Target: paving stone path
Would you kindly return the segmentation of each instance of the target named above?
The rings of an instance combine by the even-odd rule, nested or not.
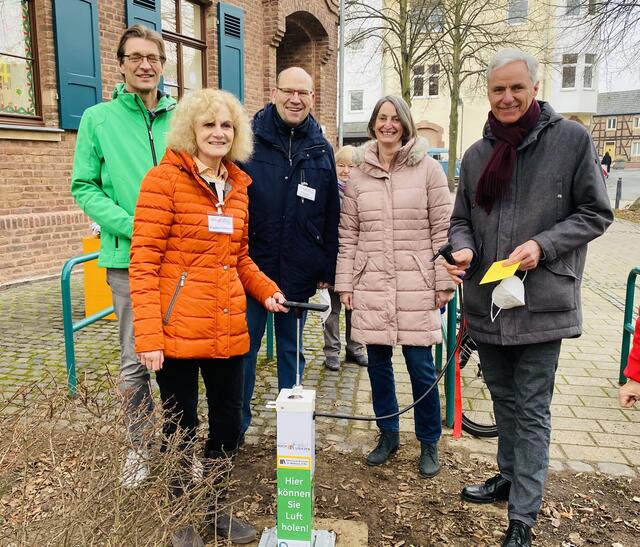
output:
[[[603,237],[591,244],[583,286],[584,333],[581,338],[564,341],[553,403],[552,468],[636,476],[640,473],[640,410],[619,410],[616,396],[625,291],[627,276],[631,268],[640,265],[640,225],[617,220]],[[0,397],[8,397],[26,383],[36,381],[43,384],[55,380],[63,387],[66,380],[59,279],[13,286],[0,290]],[[307,363],[304,386],[317,390],[317,410],[371,415],[370,389],[366,369],[350,363],[343,364],[339,372],[328,371],[323,366],[321,326],[317,314],[310,314],[304,340]],[[116,374],[118,358],[116,322],[100,321],[75,334],[78,378],[90,381],[108,371]],[[248,433],[248,442],[256,442],[260,435],[275,432],[275,415],[264,405],[277,397],[275,362],[266,362],[264,344],[258,370],[253,424]],[[364,452],[375,443],[375,423],[318,418],[318,444],[329,443]],[[496,450],[496,440],[475,439],[464,433],[461,440],[447,439],[449,446],[458,446],[492,460]],[[411,403],[411,388],[401,355],[397,351],[394,359],[400,405]],[[75,320],[81,319],[83,313],[82,274],[77,274],[72,281]],[[400,418],[407,445],[412,442],[413,419],[411,411]]]

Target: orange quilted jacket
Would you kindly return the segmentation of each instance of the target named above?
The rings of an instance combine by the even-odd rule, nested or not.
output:
[[[261,302],[279,290],[276,284],[260,271],[248,255],[248,203],[247,188],[252,179],[233,163],[223,162],[229,173],[222,212],[233,217],[233,234],[209,232],[208,216],[216,213],[217,196],[200,176],[190,154],[167,150],[160,165],[151,169],[143,180],[135,213],[129,274],[134,323],[136,352],[142,352],[162,349],[166,356],[177,358],[224,358],[245,354],[249,349],[245,291]]]

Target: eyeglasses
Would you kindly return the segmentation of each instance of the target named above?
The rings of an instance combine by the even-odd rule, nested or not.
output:
[[[312,95],[313,91],[303,90],[299,90],[287,88],[282,88],[278,87],[277,89],[287,97],[291,99],[297,93],[300,99],[307,99]]]
[[[356,166],[353,164],[351,164],[337,163],[337,167],[341,168],[342,169],[352,169]]]
[[[165,60],[164,57],[153,54],[147,55],[143,55],[136,53],[128,55],[123,55],[122,58],[128,58],[131,63],[136,65],[141,63],[145,58],[149,64],[153,65],[157,65]]]

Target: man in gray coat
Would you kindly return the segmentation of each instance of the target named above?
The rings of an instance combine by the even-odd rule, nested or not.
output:
[[[582,319],[580,289],[588,242],[602,234],[613,218],[597,154],[586,128],[560,117],[547,102],[536,101],[538,60],[519,50],[503,49],[490,61],[487,72],[490,111],[483,137],[465,153],[449,234],[456,265],[446,265],[455,282],[464,283],[464,311],[470,335],[477,344],[484,377],[491,394],[499,436],[497,459],[500,473],[483,484],[464,487],[462,499],[480,504],[508,499],[509,526],[502,546],[531,546],[531,530],[540,508],[547,472],[551,425],[550,407],[562,338],[580,336]],[[478,283],[493,262],[505,259],[505,265],[518,264],[516,277],[498,285]]]

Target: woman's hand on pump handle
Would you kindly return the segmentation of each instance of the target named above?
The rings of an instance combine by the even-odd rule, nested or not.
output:
[[[270,312],[276,313],[278,312],[282,312],[286,313],[290,310],[283,305],[286,299],[282,293],[277,292],[270,297],[266,299],[264,303],[264,307]]]
[[[136,354],[141,364],[151,371],[156,372],[162,369],[164,358],[163,350],[152,350],[154,351],[143,352]]]
[[[460,285],[463,281],[462,277],[463,277],[466,270],[470,265],[473,259],[473,251],[467,247],[458,251],[453,252],[452,255],[456,263],[455,265],[450,264],[442,259],[445,268],[453,281],[456,285]]]

